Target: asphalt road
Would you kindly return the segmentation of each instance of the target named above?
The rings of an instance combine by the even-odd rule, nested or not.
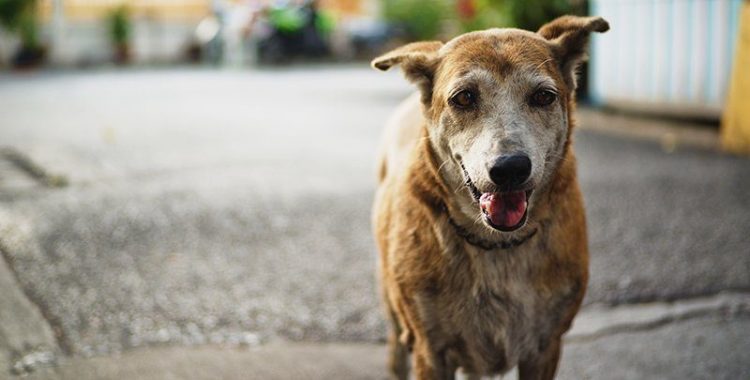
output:
[[[145,345],[231,343],[248,345],[279,340],[381,342],[385,331],[374,283],[375,250],[368,219],[374,186],[374,155],[381,128],[390,111],[411,89],[398,73],[381,73],[359,68],[319,68],[260,72],[194,70],[40,74],[0,78],[0,145],[25,154],[48,173],[64,175],[69,185],[51,188],[28,178],[16,165],[0,162],[0,246],[22,288],[54,328],[64,352],[77,355],[104,354]],[[750,160],[685,146],[668,153],[658,143],[582,130],[575,136],[589,225],[592,275],[586,302],[614,304],[687,298],[730,290],[750,291]]]

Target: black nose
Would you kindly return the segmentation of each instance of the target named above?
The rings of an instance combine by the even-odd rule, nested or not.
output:
[[[532,165],[528,156],[521,154],[515,155],[505,155],[496,157],[495,160],[490,163],[489,172],[490,179],[498,186],[511,189],[524,183],[530,177]]]

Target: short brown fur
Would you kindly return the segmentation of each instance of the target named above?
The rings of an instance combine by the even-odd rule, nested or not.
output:
[[[539,34],[514,30],[499,40],[482,34],[465,35],[446,45],[435,42],[408,45],[373,61],[375,67],[383,70],[400,63],[407,77],[419,86],[421,98],[422,118],[399,117],[384,147],[379,169],[380,182],[374,207],[374,230],[380,253],[380,277],[383,295],[391,323],[389,367],[393,378],[406,379],[409,371],[408,352],[412,352],[414,370],[418,379],[451,379],[459,367],[468,374],[489,375],[505,372],[517,365],[521,379],[553,379],[559,359],[562,335],[568,330],[584,295],[588,277],[588,252],[583,204],[576,177],[576,161],[570,142],[575,101],[573,95],[575,66],[582,60],[588,31],[605,31],[608,27],[602,18],[567,17],[554,21],[540,29]],[[477,247],[458,234],[450,218],[458,218],[457,191],[445,178],[441,142],[436,140],[432,131],[446,117],[445,85],[469,66],[478,65],[490,69],[496,78],[504,78],[518,66],[528,62],[539,63],[560,88],[560,106],[565,110],[567,129],[562,146],[562,159],[550,171],[550,179],[537,190],[527,223],[518,233],[537,232],[520,246],[490,251]],[[475,230],[488,240],[502,240],[507,236],[491,231]],[[417,112],[414,107],[404,106],[403,113]],[[493,50],[487,49],[500,41],[502,45]]]

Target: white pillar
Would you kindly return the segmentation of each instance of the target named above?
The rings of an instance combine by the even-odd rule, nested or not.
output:
[[[50,53],[48,58],[52,64],[59,65],[71,64],[70,52],[66,45],[66,27],[63,0],[52,0],[52,13],[50,29]]]

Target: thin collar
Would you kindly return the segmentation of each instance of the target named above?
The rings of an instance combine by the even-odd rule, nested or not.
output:
[[[505,241],[498,241],[494,242],[485,240],[471,233],[465,228],[457,223],[451,216],[446,206],[442,207],[446,214],[449,222],[453,227],[456,233],[464,239],[468,243],[484,250],[508,249],[520,246],[532,238],[537,233],[538,229],[536,227],[523,237],[516,239],[512,239]]]

